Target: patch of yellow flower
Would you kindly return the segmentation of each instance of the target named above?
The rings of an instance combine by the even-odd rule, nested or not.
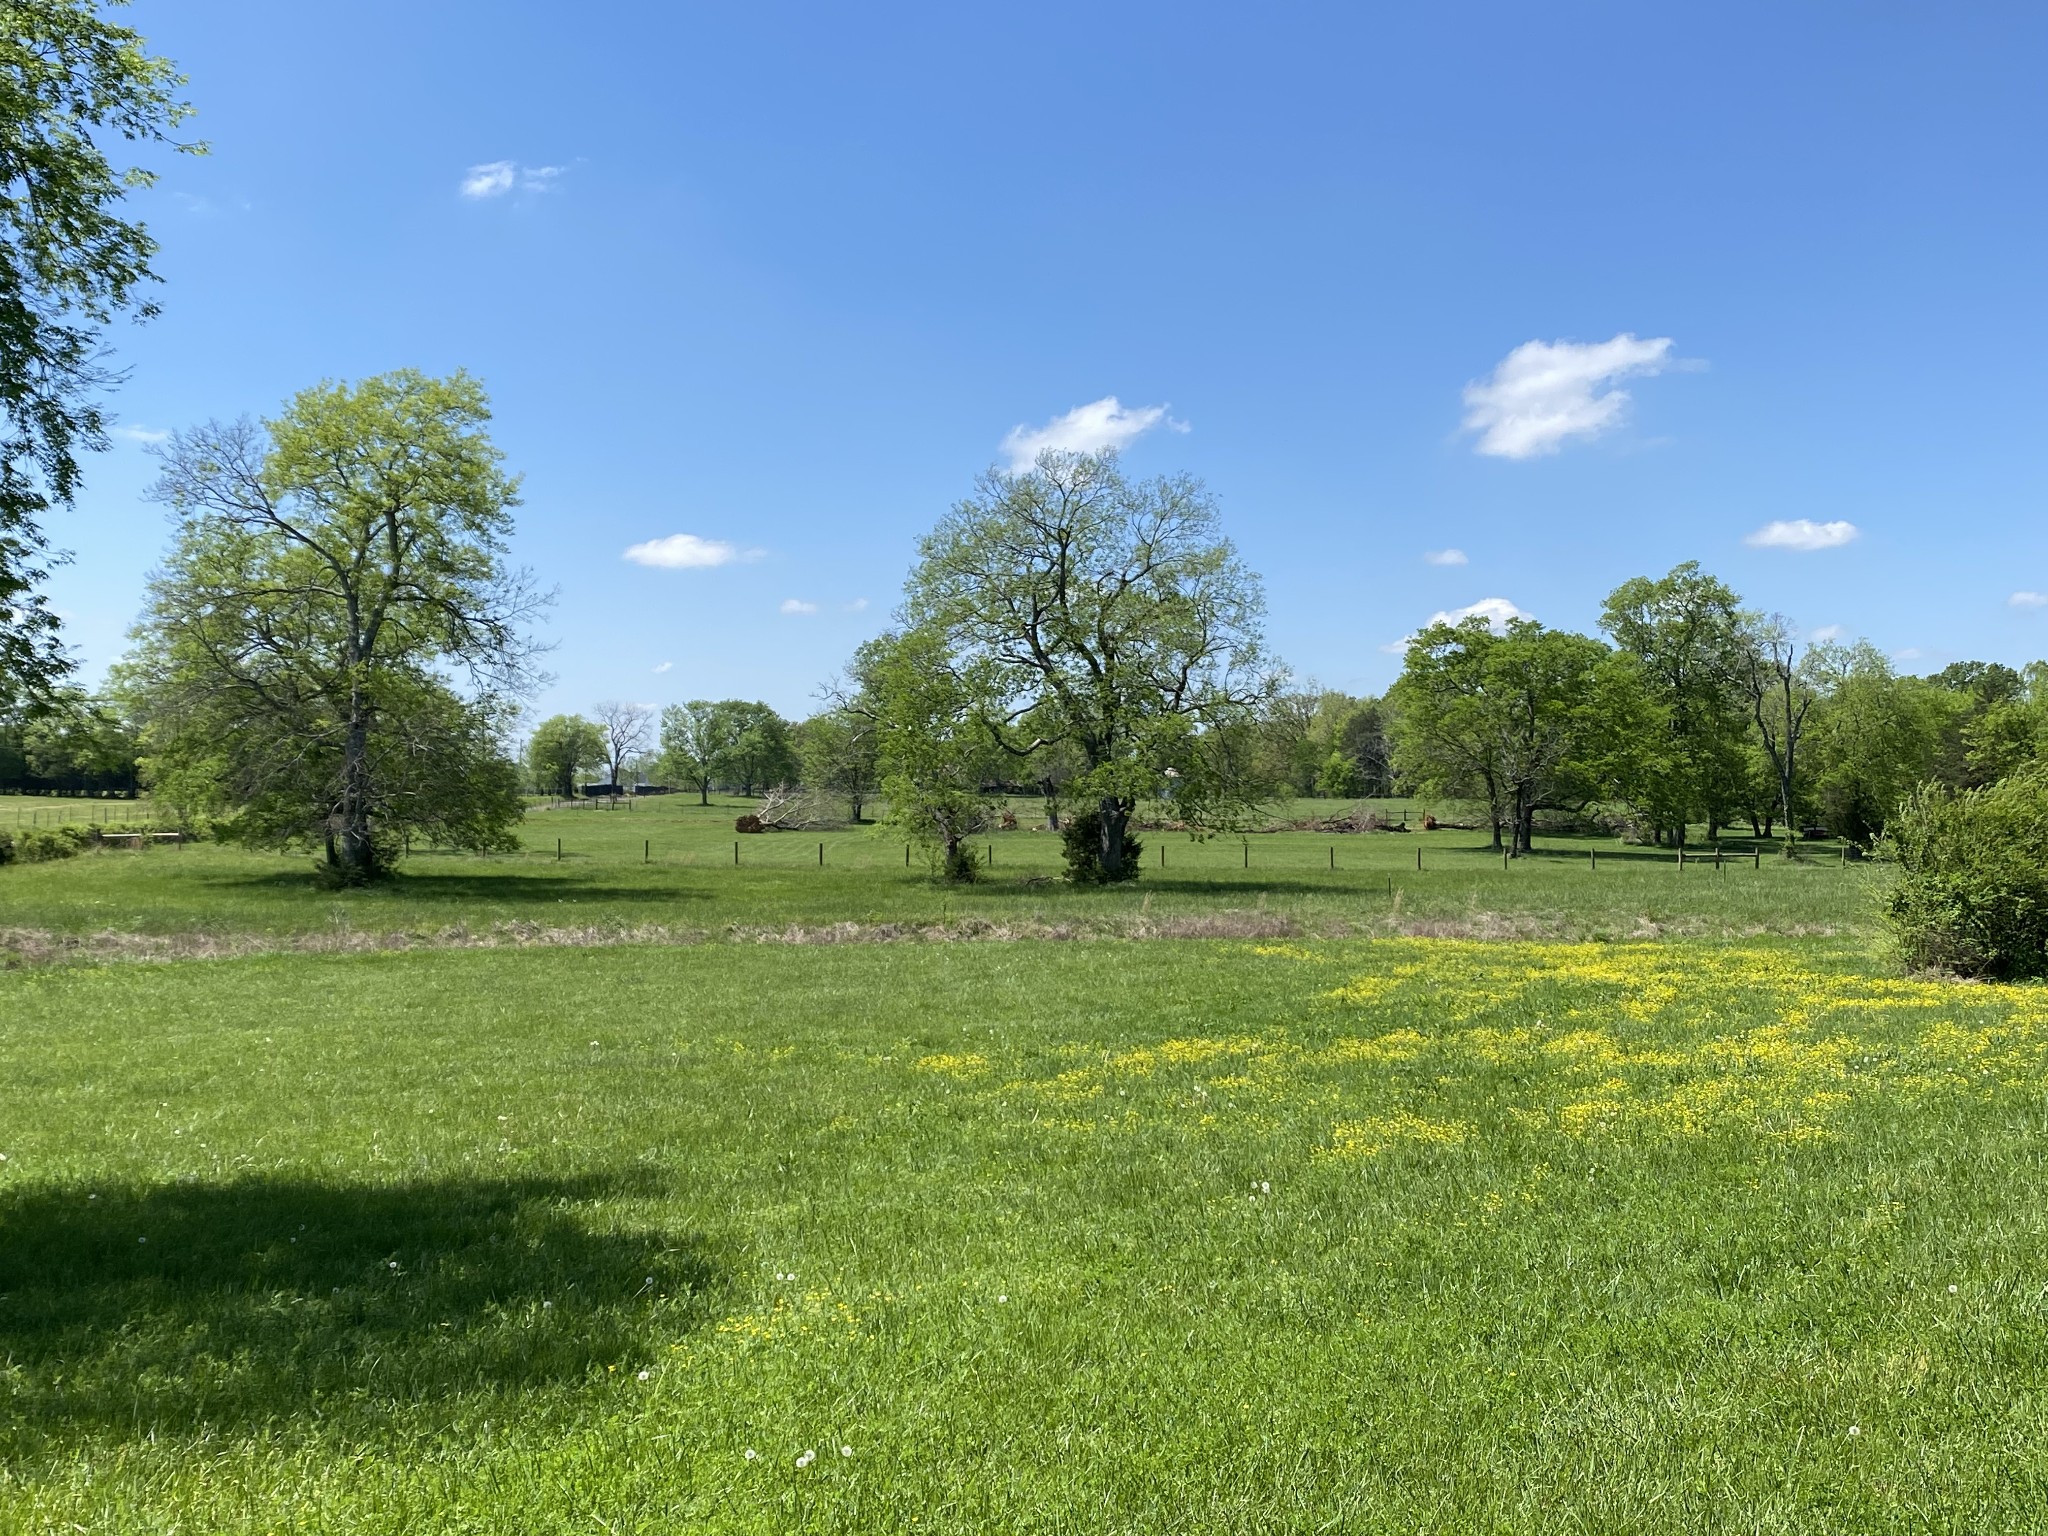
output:
[[[1471,1137],[1471,1126],[1463,1122],[1431,1120],[1403,1109],[1390,1114],[1353,1121],[1339,1121],[1331,1127],[1326,1155],[1336,1157],[1366,1157],[1376,1155],[1391,1145],[1402,1142],[1430,1145],[1461,1145]]]
[[[1206,1135],[1308,1134],[1329,1158],[1370,1158],[1393,1146],[1446,1147],[1500,1135],[1540,1145],[1541,1139],[1659,1141],[1733,1135],[1794,1144],[1838,1136],[1864,1104],[2048,1087],[2048,988],[1973,986],[1863,974],[1839,957],[1772,948],[1677,943],[1557,944],[1410,939],[1308,949],[1280,943],[1247,947],[1258,958],[1317,963],[1288,1022],[1252,1033],[1182,1034],[1140,1045],[1071,1042],[1039,1070],[974,1054],[921,1057],[918,1069],[978,1084],[978,1099],[1033,1127],[1124,1133],[1167,1122]],[[1333,964],[1357,973],[1328,979]]]

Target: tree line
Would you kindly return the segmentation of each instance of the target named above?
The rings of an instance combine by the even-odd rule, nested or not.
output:
[[[1018,792],[1042,795],[1078,880],[1134,878],[1141,819],[1198,834],[1242,826],[1276,797],[1420,795],[1443,807],[1469,806],[1508,852],[1528,852],[1541,815],[1671,844],[1741,826],[1764,838],[1815,824],[1867,843],[1917,785],[1980,788],[2033,763],[2048,744],[2048,665],[1955,664],[1929,677],[1905,676],[1868,643],[1806,642],[1785,618],[1756,613],[1696,563],[1624,583],[1606,598],[1597,636],[1521,620],[1435,623],[1409,639],[1400,676],[1383,697],[1357,697],[1298,683],[1264,648],[1262,588],[1228,540],[1207,489],[1187,477],[1130,478],[1114,456],[1049,452],[1025,472],[989,471],[920,543],[895,627],[858,648],[808,719],[789,721],[759,700],[692,700],[659,711],[620,701],[541,721],[511,750],[540,653],[531,633],[549,598],[503,560],[519,490],[488,435],[489,406],[476,380],[401,372],[302,391],[273,420],[194,427],[163,444],[154,495],[173,515],[174,537],[126,656],[100,699],[56,687],[0,722],[0,780],[146,785],[166,807],[265,846],[315,845],[334,879],[367,881],[387,872],[411,837],[478,849],[512,846],[526,793],[614,792],[640,778],[696,793],[780,794],[778,820],[880,811],[957,879],[974,876],[970,842]]]

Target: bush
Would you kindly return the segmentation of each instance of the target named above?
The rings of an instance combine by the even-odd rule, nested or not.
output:
[[[764,833],[767,829],[761,818],[754,813],[746,813],[736,819],[735,831],[745,834],[755,834]]]
[[[973,883],[978,880],[982,871],[981,857],[968,845],[961,843],[942,856],[941,877],[948,882],[959,883]]]
[[[55,828],[32,828],[0,832],[0,864],[38,862],[71,857],[92,844],[96,835],[90,827],[63,826]]]
[[[1083,810],[1072,815],[1063,826],[1061,832],[1068,879],[1077,884],[1106,884],[1108,879],[1101,862],[1102,818],[1096,810]],[[1127,822],[1122,839],[1122,880],[1130,880],[1138,877],[1143,846],[1131,833]]]
[[[2029,768],[1987,788],[1953,793],[1928,784],[1908,796],[1888,824],[1885,848],[1901,869],[1885,899],[1884,916],[1909,966],[1945,970],[1965,976],[2004,980],[2048,975],[2048,770]]]

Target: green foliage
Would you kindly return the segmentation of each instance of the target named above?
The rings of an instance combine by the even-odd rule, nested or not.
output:
[[[747,796],[791,782],[799,771],[787,723],[766,703],[730,699],[718,701],[697,700],[663,709],[660,734],[663,774],[699,789],[700,803],[707,803],[712,786],[723,784]]]
[[[1861,845],[1882,832],[1895,807],[1914,786],[1934,779],[1940,762],[1943,737],[1955,696],[1919,679],[1898,677],[1885,656],[1865,641],[1852,646],[1826,644],[1809,650],[1805,670],[1817,697],[1808,739],[1808,789],[1824,824],[1837,834]]]
[[[71,857],[92,845],[95,834],[90,827],[62,826],[53,828],[0,829],[0,865],[15,863],[35,863]]]
[[[1617,657],[1598,641],[1516,618],[1498,634],[1477,616],[1457,625],[1433,624],[1411,640],[1401,677],[1388,697],[1395,707],[1395,763],[1403,778],[1424,792],[1486,805],[1498,845],[1503,827],[1511,833],[1514,852],[1530,851],[1537,808],[1584,805],[1610,792],[1633,771],[1634,752],[1656,730],[1657,708],[1645,695],[1634,658]]]
[[[106,422],[96,396],[115,379],[103,363],[105,326],[123,310],[145,319],[156,311],[141,291],[157,279],[151,265],[158,246],[140,222],[122,216],[126,194],[154,183],[156,173],[140,167],[117,168],[107,157],[108,138],[163,145],[190,110],[176,96],[185,81],[132,30],[112,24],[92,0],[8,0],[0,33],[0,421],[0,711],[42,694],[72,666],[58,645],[58,620],[37,588],[46,572],[45,513],[73,502],[81,483],[80,454],[106,446]]]
[[[506,846],[516,835],[518,777],[496,739],[511,702],[531,679],[522,625],[541,604],[503,560],[517,488],[484,431],[489,415],[482,388],[464,374],[437,380],[408,369],[351,385],[327,384],[303,392],[268,426],[213,424],[172,438],[156,493],[181,520],[175,547],[152,587],[126,689],[144,731],[157,793],[183,810],[222,814],[222,834],[276,846],[323,846],[331,877],[352,885],[380,877],[410,834],[483,850]],[[470,696],[457,695],[445,679],[451,672],[467,678]]]
[[[1959,791],[1928,784],[1910,794],[1887,823],[1887,847],[1897,859],[1900,874],[1885,896],[1883,913],[1905,959],[1913,967],[1946,970],[1967,976],[2004,980],[2048,976],[2048,769],[2029,767],[1990,787]]]
[[[1103,858],[1104,834],[1102,817],[1098,811],[1083,808],[1068,817],[1061,828],[1062,848],[1068,880],[1077,885],[1113,884],[1138,879],[1144,845],[1125,826],[1121,830],[1121,844],[1114,862]]]
[[[1314,789],[1315,795],[1325,798],[1349,798],[1361,794],[1364,775],[1356,759],[1341,749],[1333,749],[1323,761],[1316,775]]]
[[[804,785],[815,793],[844,799],[852,820],[859,822],[880,785],[880,736],[874,720],[849,708],[835,708],[805,720],[792,734]]]
[[[971,856],[962,861],[963,842],[989,825],[997,798],[987,786],[997,753],[986,723],[988,696],[987,667],[965,672],[957,666],[942,636],[928,629],[883,635],[861,647],[850,670],[855,691],[845,706],[873,724],[882,790],[889,807],[886,824],[911,841],[929,849],[947,879],[972,878]]]
[[[525,757],[530,781],[537,790],[563,798],[574,798],[582,771],[605,763],[606,743],[598,725],[580,716],[563,714],[550,717],[536,726],[527,744]]]
[[[1635,578],[1614,589],[1603,607],[1602,626],[1621,650],[1636,657],[1646,696],[1655,707],[1659,725],[1649,738],[1636,743],[1638,771],[1628,776],[1621,791],[1659,833],[1681,843],[1691,822],[1705,822],[1711,832],[1747,808],[1751,800],[1747,740],[1751,726],[1741,687],[1745,663],[1743,620],[1735,592],[1688,561],[1659,579]]]
[[[1176,816],[1193,826],[1219,824],[1242,812],[1257,799],[1257,783],[1228,770],[1240,763],[1205,751],[1205,735],[1251,720],[1276,685],[1262,647],[1260,585],[1222,534],[1214,503],[1199,483],[1183,476],[1136,483],[1122,475],[1115,456],[1047,452],[1024,474],[991,471],[920,544],[919,561],[909,580],[905,613],[915,630],[936,636],[949,672],[973,680],[975,710],[986,737],[1020,760],[1053,743],[1072,747],[1080,769],[1062,791],[1072,803],[1093,805],[1102,817],[1104,863],[1113,870],[1124,827],[1138,803],[1172,789]]]

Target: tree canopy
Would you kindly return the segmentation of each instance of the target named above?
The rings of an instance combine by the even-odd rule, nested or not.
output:
[[[1221,532],[1213,500],[1191,477],[1129,480],[1112,453],[1088,455],[1047,450],[1026,473],[991,472],[921,542],[903,610],[909,626],[935,637],[957,674],[980,682],[979,722],[989,738],[1015,759],[1052,744],[1071,745],[1081,764],[1066,793],[1100,814],[1102,873],[1111,880],[1135,875],[1122,856],[1128,822],[1139,802],[1172,791],[1175,815],[1192,824],[1221,819],[1250,803],[1250,786],[1233,781],[1204,750],[1204,734],[1246,719],[1276,685],[1262,646],[1263,603],[1259,583]]]
[[[156,179],[146,167],[116,167],[107,154],[108,139],[163,145],[190,110],[177,96],[183,80],[168,61],[150,54],[138,33],[109,21],[94,0],[9,0],[0,34],[0,708],[43,695],[70,667],[58,644],[58,620],[38,588],[50,560],[44,517],[54,507],[71,505],[81,485],[80,455],[106,446],[106,423],[100,397],[115,378],[103,361],[105,327],[122,311],[144,319],[156,312],[143,291],[157,279],[151,263],[159,248],[141,221],[123,216],[126,194]]]
[[[519,813],[517,775],[498,742],[510,703],[530,682],[534,651],[522,628],[542,602],[503,559],[517,488],[484,431],[489,415],[482,387],[462,373],[441,380],[404,370],[352,384],[324,384],[298,394],[275,421],[207,425],[172,437],[155,492],[178,520],[172,555],[153,581],[130,678],[161,793],[228,816],[227,829],[256,841],[323,845],[330,877],[353,884],[386,873],[405,835],[418,830],[457,847],[505,846]]]

